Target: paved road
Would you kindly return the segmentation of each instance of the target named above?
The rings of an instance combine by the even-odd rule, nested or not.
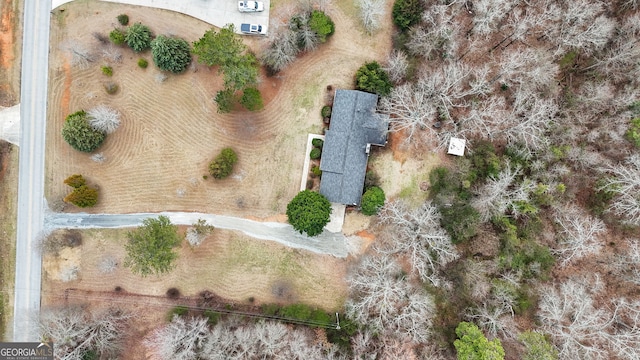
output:
[[[49,37],[51,0],[26,0],[24,4],[21,93],[21,129],[19,163],[19,176],[18,199],[16,257],[13,341],[38,341],[38,336],[33,333],[35,316],[40,310],[41,258],[33,245],[43,226],[44,184],[44,165],[48,69]]]
[[[275,241],[290,247],[303,249],[322,254],[328,254],[338,257],[347,257],[350,248],[358,246],[352,243],[341,233],[333,233],[325,230],[320,236],[310,237],[303,235],[296,231],[289,224],[270,222],[259,222],[246,219],[208,214],[188,212],[168,212],[157,214],[150,213],[128,214],[92,214],[80,213],[76,214],[64,213],[51,213],[46,216],[45,225],[46,230],[58,228],[109,228],[132,227],[141,225],[144,219],[161,215],[169,217],[174,224],[187,225],[194,224],[199,218],[204,219],[210,224],[218,228],[242,231],[253,238]]]

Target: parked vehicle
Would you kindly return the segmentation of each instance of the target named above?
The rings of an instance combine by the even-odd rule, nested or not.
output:
[[[264,6],[263,2],[259,1],[245,1],[243,0],[238,2],[238,10],[241,12],[260,12],[264,10]]]
[[[255,24],[251,24],[243,23],[240,28],[241,32],[247,34],[255,34],[262,35],[266,34],[266,28],[261,25]]]

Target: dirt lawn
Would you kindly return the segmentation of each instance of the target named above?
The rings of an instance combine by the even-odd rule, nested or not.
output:
[[[60,209],[60,199],[70,191],[63,181],[70,174],[81,173],[101,189],[99,204],[91,212],[119,213],[172,210],[189,210],[238,216],[265,218],[284,213],[286,205],[299,189],[307,133],[321,131],[320,109],[324,104],[327,84],[339,88],[352,88],[353,73],[365,62],[376,59],[383,61],[390,48],[390,30],[386,29],[371,37],[359,32],[352,16],[343,14],[340,6],[334,5],[330,13],[336,24],[335,35],[315,52],[303,56],[275,78],[261,77],[260,89],[266,100],[265,110],[257,113],[238,111],[228,114],[218,114],[213,98],[221,86],[221,78],[214,69],[195,64],[182,75],[170,75],[162,83],[156,78],[160,73],[152,63],[150,53],[135,54],[128,48],[116,48],[122,55],[122,62],[112,61],[104,53],[111,45],[102,45],[91,33],[99,32],[105,35],[116,25],[116,15],[128,13],[131,23],[140,22],[149,25],[155,34],[173,34],[189,41],[197,40],[210,26],[196,19],[166,11],[92,1],[81,1],[65,5],[54,12],[52,28],[49,112],[47,135],[47,198],[54,209]],[[123,123],[98,150],[107,159],[102,164],[92,161],[89,154],[77,152],[64,142],[60,134],[65,115],[80,109],[88,109],[101,104],[116,108],[122,115]],[[204,180],[208,163],[223,147],[232,146],[240,156],[233,176],[222,181]],[[110,81],[117,83],[120,89],[116,95],[107,95],[102,85]],[[71,54],[87,51],[92,61],[83,66]],[[247,38],[247,43],[257,51],[267,39]],[[113,67],[113,76],[109,78],[101,73],[100,67],[107,64]],[[136,62],[141,56],[151,62],[147,69],[139,69]]]
[[[82,244],[75,247],[66,247],[54,254],[48,254],[43,257],[43,307],[59,302],[68,289],[87,290],[108,293],[118,287],[129,293],[164,297],[168,289],[177,288],[183,296],[196,297],[201,291],[208,290],[231,301],[246,303],[251,296],[256,304],[276,302],[281,303],[301,302],[330,310],[338,310],[346,297],[347,289],[344,281],[347,261],[327,255],[323,256],[301,250],[293,249],[268,241],[260,241],[244,236],[239,232],[217,229],[198,247],[192,247],[185,241],[178,251],[179,258],[173,271],[160,277],[150,276],[144,278],[134,274],[122,265],[126,254],[124,247],[127,229],[82,230]],[[118,264],[115,271],[107,273],[101,270],[100,264],[107,258],[115,259]],[[76,271],[75,280],[68,275],[74,267]]]

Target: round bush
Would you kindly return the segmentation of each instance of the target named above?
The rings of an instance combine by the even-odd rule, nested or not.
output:
[[[146,26],[140,23],[136,23],[129,28],[125,36],[125,40],[129,47],[130,47],[136,52],[140,52],[150,48],[151,44],[152,37],[151,30]]]
[[[376,61],[367,63],[358,69],[356,73],[356,89],[377,94],[381,96],[385,96],[389,94],[392,87],[392,83],[387,73]]]
[[[119,29],[115,29],[110,32],[109,37],[109,38],[113,44],[117,45],[121,45],[125,43],[125,38],[126,34],[121,30]]]
[[[377,214],[380,208],[384,205],[385,199],[385,193],[380,187],[375,186],[370,188],[366,191],[362,197],[361,206],[361,210],[363,214],[369,216]]]
[[[75,113],[68,115],[62,128],[62,136],[65,141],[76,150],[84,152],[92,152],[98,148],[102,144],[106,137],[106,134],[100,131],[94,130],[90,125],[88,121],[86,112],[81,110]]]
[[[129,19],[128,15],[124,14],[121,14],[117,16],[117,19],[120,24],[124,26],[128,25],[129,21]]]
[[[182,39],[160,35],[150,42],[150,45],[154,63],[162,70],[169,71],[173,73],[179,73],[184,71],[191,61],[190,44]]]
[[[332,110],[331,106],[325,105],[321,110],[321,116],[324,118],[330,117],[331,115]]]
[[[140,68],[147,68],[148,64],[148,61],[146,59],[142,58],[140,58],[137,63]]]
[[[308,190],[303,190],[294,197],[287,207],[287,212],[288,222],[297,230],[301,233],[305,232],[308,236],[315,236],[321,233],[324,227],[330,220],[331,208],[331,204],[322,194]]]
[[[237,154],[230,148],[226,148],[221,151],[221,153],[210,163],[209,168],[210,174],[217,179],[221,179],[226,177],[230,175],[233,170],[233,166],[237,161]]]
[[[101,69],[103,74],[107,76],[111,76],[113,75],[113,71],[112,67],[108,66],[102,66]]]
[[[309,153],[310,159],[319,159],[321,156],[321,149],[317,148],[313,148],[310,153],[310,155]]]
[[[312,145],[317,148],[320,148],[320,150],[323,146],[323,140],[318,138],[314,138],[312,141]]]

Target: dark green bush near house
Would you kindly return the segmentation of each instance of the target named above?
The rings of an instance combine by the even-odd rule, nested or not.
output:
[[[125,39],[126,33],[121,30],[116,28],[109,33],[109,38],[112,43],[116,45],[122,45],[125,43]]]
[[[107,76],[111,76],[113,75],[113,71],[112,67],[108,66],[102,66],[101,69],[102,73]]]
[[[117,16],[117,19],[120,24],[124,26],[128,25],[129,21],[129,19],[128,15],[124,14],[121,14]]]
[[[317,148],[313,148],[310,152],[310,159],[319,159],[321,156],[321,149]]]
[[[211,175],[216,179],[220,179],[224,178],[228,176],[232,173],[234,164],[237,162],[237,155],[233,149],[229,148],[224,148],[220,153],[209,165],[209,170]]]
[[[321,233],[324,227],[329,221],[332,209],[331,204],[322,194],[308,190],[303,190],[296,195],[287,206],[287,212],[288,222],[297,230],[301,233],[305,232],[309,236],[315,236]]]
[[[393,23],[401,29],[399,30],[405,31],[414,25],[418,24],[420,22],[424,8],[422,0],[396,0],[393,6],[392,13]]]
[[[148,67],[148,61],[146,59],[142,58],[140,58],[137,63],[140,68],[144,68],[143,69]]]
[[[98,148],[102,144],[106,137],[106,134],[91,127],[88,121],[86,112],[82,110],[75,113],[68,115],[62,128],[62,136],[65,141],[76,150],[83,152],[92,152]]]
[[[112,95],[117,93],[119,89],[119,87],[116,83],[112,82],[109,82],[104,85],[105,90],[108,94]]]
[[[150,48],[152,39],[152,34],[150,28],[140,23],[136,23],[127,30],[125,37],[125,40],[128,46],[132,48],[136,52],[141,52]]]
[[[320,42],[324,43],[335,31],[335,27],[334,23],[328,15],[323,12],[319,10],[313,10],[310,17],[309,21],[309,25],[310,29],[316,33]]]
[[[315,177],[321,176],[322,172],[320,169],[320,167],[316,165],[313,165],[311,168],[311,172]]]
[[[355,77],[356,79],[356,89],[376,94],[381,96],[385,96],[389,94],[392,87],[392,83],[387,73],[377,62],[373,61],[365,64],[357,70]]]
[[[321,116],[324,118],[330,117],[332,112],[332,107],[328,105],[326,105],[322,107],[321,112]]]
[[[312,141],[312,145],[317,148],[320,148],[320,150],[323,146],[324,142],[323,140],[318,138],[314,138]]]
[[[245,108],[250,111],[258,111],[264,108],[263,101],[259,90],[255,88],[250,87],[243,90],[243,94],[240,100],[240,104]]]
[[[150,45],[152,53],[153,60],[157,67],[162,70],[169,71],[173,73],[180,73],[184,71],[191,62],[191,57],[190,46],[188,42],[182,39],[160,35],[151,41]]]
[[[361,204],[361,210],[363,214],[369,216],[377,214],[380,208],[384,205],[385,201],[385,193],[380,187],[374,186],[365,191],[362,197]]]

